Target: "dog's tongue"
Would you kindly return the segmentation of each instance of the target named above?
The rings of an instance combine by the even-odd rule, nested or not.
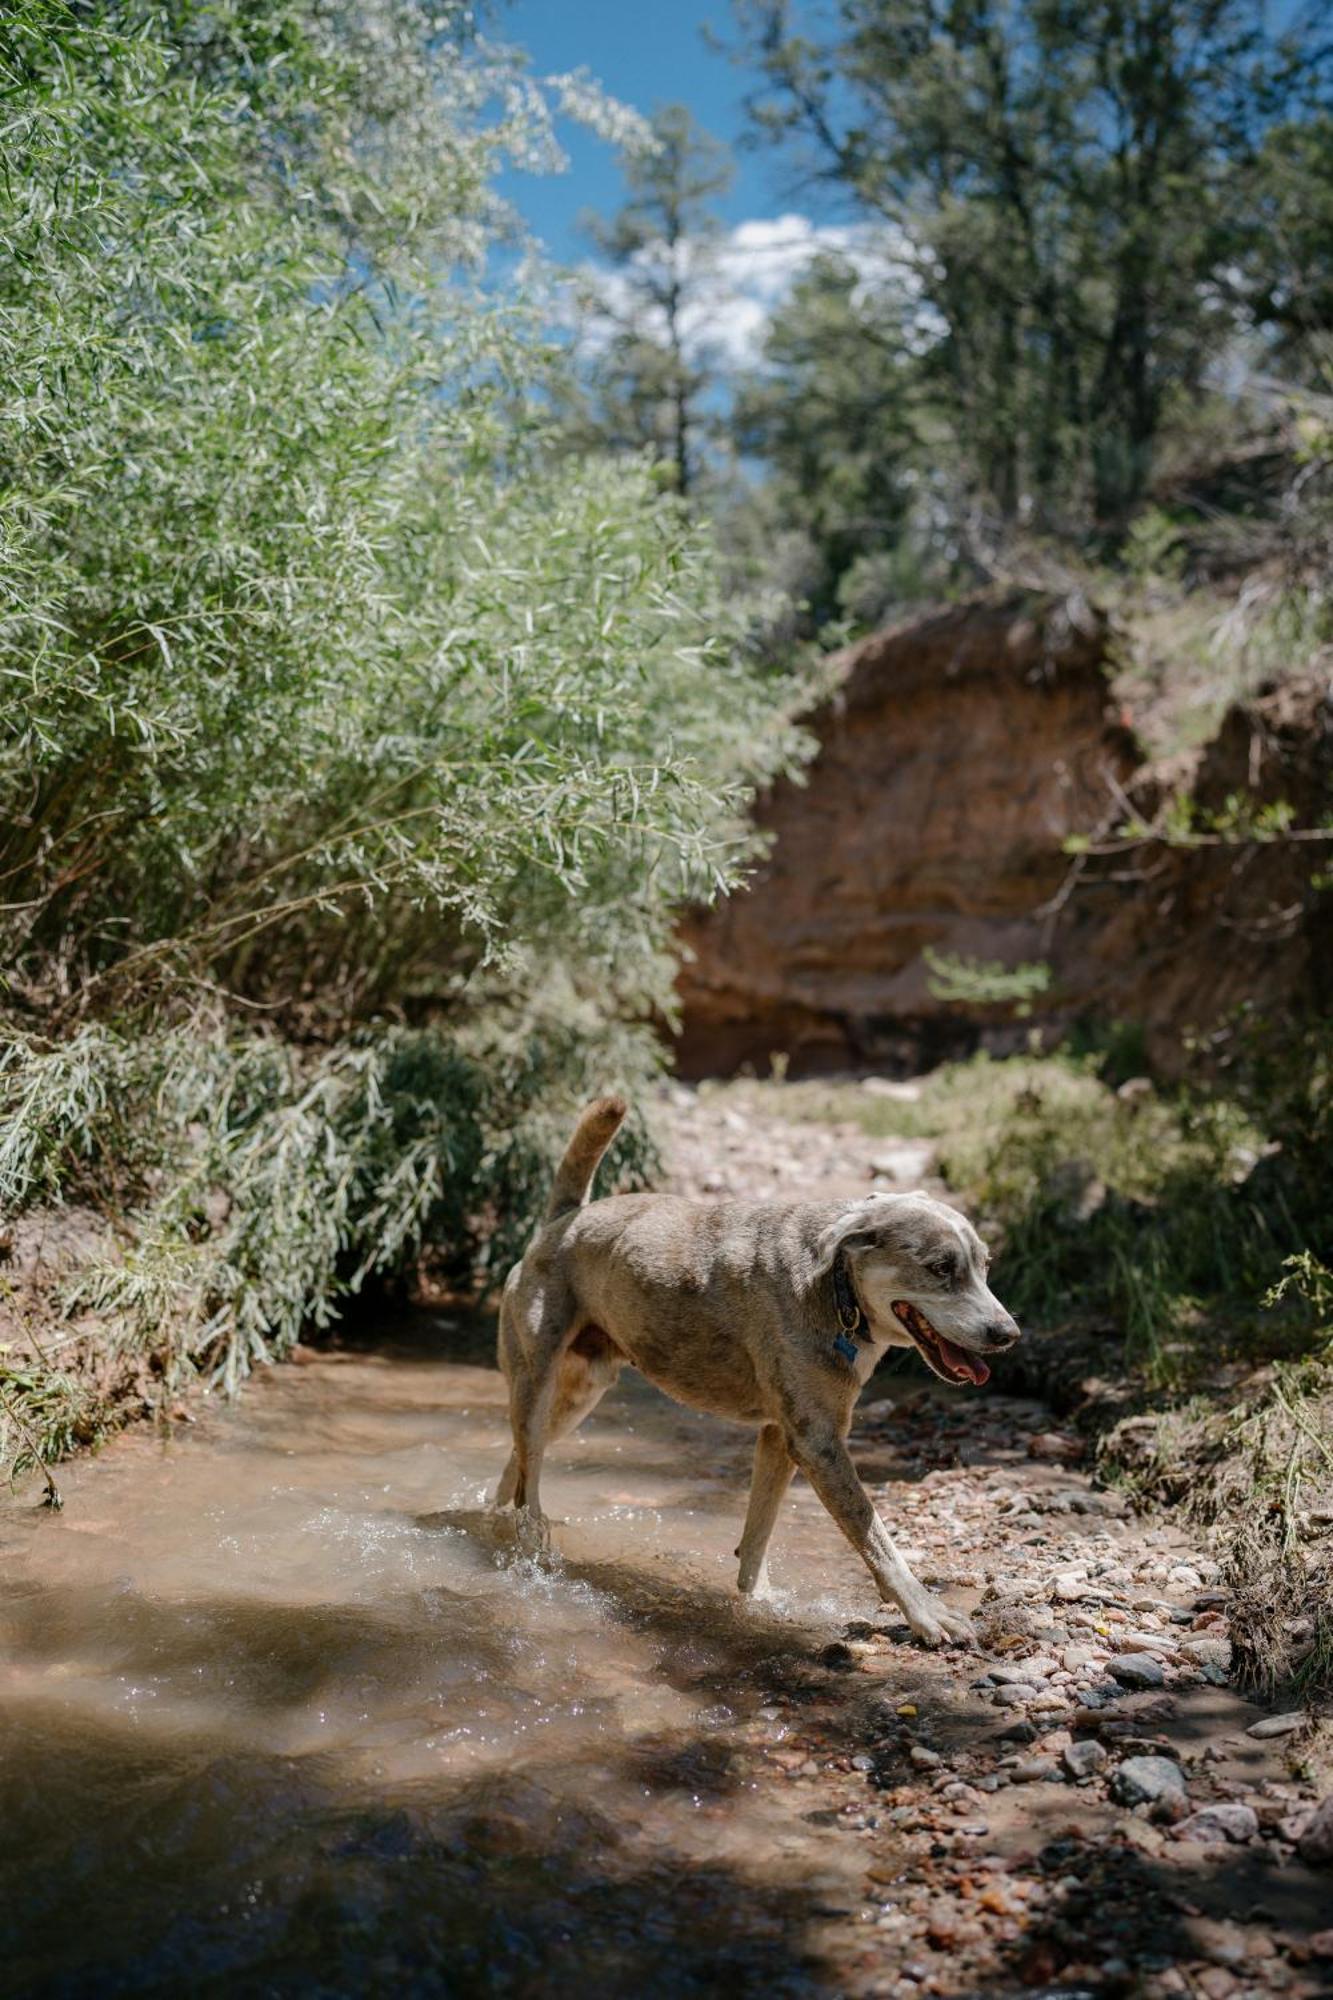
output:
[[[940,1335],[936,1334],[939,1352],[946,1366],[977,1386],[984,1384],[989,1379],[990,1371],[988,1365],[977,1356],[968,1352]]]
[[[967,1381],[978,1387],[989,1379],[990,1371],[986,1363],[977,1356],[942,1336],[922,1311],[908,1301],[894,1301],[892,1310],[912,1336],[933,1354],[946,1374],[954,1381]]]

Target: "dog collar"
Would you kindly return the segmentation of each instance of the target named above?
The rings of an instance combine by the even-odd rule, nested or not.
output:
[[[839,1329],[832,1342],[833,1352],[851,1365],[859,1359],[856,1342],[869,1336],[869,1322],[859,1301],[844,1258],[840,1252],[833,1265],[833,1286]]]

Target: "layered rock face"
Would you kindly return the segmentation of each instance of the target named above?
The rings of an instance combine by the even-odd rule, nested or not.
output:
[[[771,851],[746,890],[685,922],[679,1067],[685,1075],[722,1074],[781,1055],[795,1075],[862,1065],[911,1069],[976,1046],[1013,1047],[1037,1024],[1060,1030],[1079,1017],[1140,1021],[1152,1037],[1216,1019],[1223,1000],[1255,996],[1255,954],[1232,928],[1285,893],[1290,857],[1272,853],[1238,869],[1235,851],[1154,849],[1081,862],[1073,885],[1067,836],[1096,834],[1126,814],[1126,790],[1153,789],[1132,735],[1111,710],[1105,620],[1081,599],[1016,599],[954,608],[862,641],[835,661],[833,690],[805,719],[820,746],[801,783],[781,780],[756,808]],[[1309,763],[1308,700],[1282,747],[1272,726],[1234,714],[1194,777],[1208,804],[1237,790],[1284,797],[1297,737]],[[1052,983],[1020,1024],[1004,1008],[939,997],[926,951],[973,962],[1050,965]],[[1292,991],[1310,971],[1309,940],[1269,935],[1265,996]],[[1327,784],[1327,770],[1315,755],[1307,790]],[[1253,728],[1260,729],[1262,779],[1254,779]],[[1248,776],[1232,785],[1238,760]]]

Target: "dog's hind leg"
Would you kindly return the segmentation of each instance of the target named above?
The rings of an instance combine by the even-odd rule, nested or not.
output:
[[[624,1358],[598,1329],[590,1328],[579,1334],[559,1359],[553,1402],[545,1429],[545,1443],[551,1443],[572,1432],[588,1416],[618,1377]],[[519,1453],[516,1445],[509,1458],[495,1496],[495,1506],[503,1507],[515,1502],[519,1478]]]
[[[788,1449],[841,1529],[871,1571],[882,1599],[898,1603],[915,1635],[929,1646],[975,1638],[967,1616],[947,1606],[921,1584],[894,1545],[857,1474],[843,1438],[831,1425],[808,1423],[792,1426],[787,1437]]]
[[[539,1486],[542,1463],[558,1399],[565,1350],[575,1310],[573,1296],[564,1285],[535,1290],[524,1302],[506,1300],[506,1313],[512,1312],[506,1371],[510,1387],[510,1415],[514,1441],[513,1466],[502,1478],[500,1492],[508,1493],[520,1517],[520,1535],[544,1548],[550,1540],[540,1503]]]
[[[765,1573],[766,1553],[777,1515],[795,1469],[780,1426],[776,1424],[763,1424],[758,1431],[747,1513],[740,1543],[735,1553],[739,1559],[738,1590],[749,1596],[757,1589]]]

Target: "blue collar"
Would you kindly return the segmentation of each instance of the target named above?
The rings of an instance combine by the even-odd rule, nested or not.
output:
[[[840,1251],[833,1264],[833,1286],[839,1329],[832,1342],[833,1352],[853,1366],[859,1358],[856,1341],[869,1339],[869,1322],[859,1301],[843,1255]]]

